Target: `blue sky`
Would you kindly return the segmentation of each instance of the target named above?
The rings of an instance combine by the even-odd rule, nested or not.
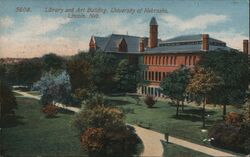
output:
[[[233,48],[242,49],[242,40],[248,38],[249,30],[248,0],[136,0],[138,1],[130,0],[123,1],[121,0],[94,0],[90,1],[84,0],[0,0],[1,9],[0,12],[0,58],[5,57],[30,57],[41,56],[46,53],[53,52],[62,55],[72,55],[78,52],[78,50],[87,50],[89,40],[91,35],[106,36],[112,33],[125,34],[140,36],[148,36],[149,22],[152,16],[155,16],[159,25],[159,38],[166,39],[176,36],[190,34],[208,33],[213,37],[224,41]],[[45,12],[45,8],[60,8],[64,9],[73,8],[90,8],[100,8],[109,10],[112,8],[122,8],[137,9],[144,8],[167,9],[168,13],[127,14],[113,13],[99,14],[100,17],[96,19],[84,18],[68,18],[68,14],[64,12],[62,14]],[[15,12],[17,7],[30,7],[33,12],[19,13]]]

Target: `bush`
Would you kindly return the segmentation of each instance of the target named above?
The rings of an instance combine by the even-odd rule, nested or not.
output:
[[[144,100],[144,101],[148,108],[152,108],[154,106],[157,101],[155,100],[153,96],[151,96],[147,95],[145,99]]]
[[[49,104],[47,105],[42,108],[42,112],[46,114],[46,117],[50,118],[55,117],[58,112],[58,107],[52,104]]]
[[[240,123],[241,123],[243,119],[242,120],[242,115],[239,114],[235,112],[229,112],[226,116],[225,118],[225,122],[230,125],[230,124],[235,125],[240,125]]]
[[[95,151],[100,151],[103,147],[104,132],[102,128],[89,128],[87,129],[82,133],[81,138],[81,142],[82,146],[85,150],[89,150],[90,152]]]
[[[219,122],[210,128],[209,133],[209,137],[214,139],[211,143],[212,145],[217,146],[228,149],[238,152],[243,153],[250,153],[248,144],[250,139],[250,124],[248,123],[239,123],[239,125],[230,124],[226,122]]]
[[[114,155],[119,156],[130,156],[136,152],[136,146],[140,141],[136,134],[135,135],[135,130],[131,127],[125,125],[124,120],[124,114],[119,110],[115,108],[101,107],[99,104],[97,107],[90,109],[85,109],[78,113],[74,121],[74,125],[78,130],[81,136],[81,142],[84,149],[89,152],[89,156],[98,156],[105,157],[105,156],[109,157]]]

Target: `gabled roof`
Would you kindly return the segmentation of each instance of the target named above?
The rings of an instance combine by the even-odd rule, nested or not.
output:
[[[106,52],[118,52],[118,44],[122,41],[123,37],[127,44],[128,52],[134,52],[138,51],[139,45],[139,43],[141,39],[141,37],[136,36],[122,35],[116,34],[112,34],[106,37],[98,37],[94,36],[94,39],[97,47]]]

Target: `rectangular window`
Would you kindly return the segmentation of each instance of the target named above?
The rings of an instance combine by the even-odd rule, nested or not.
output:
[[[147,71],[146,70],[144,76],[145,76],[144,80],[147,80]]]
[[[152,72],[152,80],[154,80],[155,79],[154,74],[155,76],[155,72]]]
[[[187,65],[187,58],[189,57],[185,56],[185,65]]]
[[[155,59],[153,55],[152,58],[151,64],[153,65],[154,63],[154,59]]]
[[[172,65],[173,61],[173,56],[171,56],[170,61],[170,65]]]
[[[196,63],[196,56],[194,56],[193,59],[193,65],[197,64]]]
[[[165,56],[163,56],[163,59],[162,64],[165,65]]]
[[[150,71],[148,72],[149,76],[148,80],[151,80],[151,72]]]
[[[149,55],[148,60],[148,64],[151,64],[151,57]]]
[[[158,81],[158,72],[155,72],[156,76],[155,75],[155,80]]]
[[[177,57],[175,55],[174,60],[174,65],[176,65],[176,61]]]
[[[155,60],[155,64],[158,65],[158,56],[154,57],[157,58]]]
[[[169,57],[167,55],[166,60],[166,65],[170,64],[169,63],[168,61]]]
[[[159,81],[163,80],[162,79],[162,76],[160,71],[159,73]]]
[[[191,65],[191,62],[192,56],[189,56],[189,65]]]

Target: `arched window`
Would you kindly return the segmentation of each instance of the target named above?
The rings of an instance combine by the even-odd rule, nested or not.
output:
[[[197,64],[196,63],[196,56],[194,56],[193,59],[193,65]]]
[[[188,56],[185,56],[185,65],[187,65],[187,60]]]
[[[192,56],[189,56],[189,65],[191,65]]]

